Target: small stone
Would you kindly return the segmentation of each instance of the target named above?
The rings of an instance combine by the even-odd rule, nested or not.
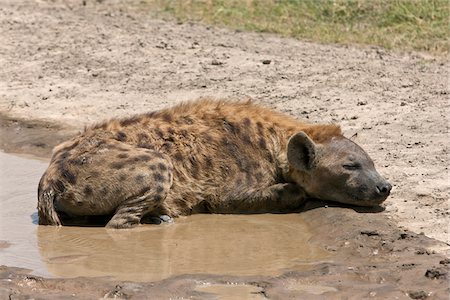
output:
[[[413,83],[409,82],[404,82],[406,83],[402,83],[401,86],[402,88],[406,88],[414,86]]]
[[[407,270],[412,269],[417,266],[416,265],[415,263],[405,263],[401,265],[401,269]]]
[[[266,65],[271,64],[271,60],[267,59],[265,60],[263,60],[262,63]]]
[[[374,236],[379,236],[379,233],[375,230],[364,230],[360,232],[361,235]]]
[[[422,291],[412,291],[408,292],[409,297],[413,299],[425,299],[429,297],[427,296],[429,296],[427,292],[420,290]]]
[[[406,233],[401,233],[399,238],[397,239],[408,239],[413,237],[413,236],[405,232]]]
[[[432,279],[443,279],[447,278],[447,271],[446,271],[442,268],[431,268],[433,269],[428,269],[425,274],[426,277]]]
[[[337,251],[337,247],[335,246],[326,246],[325,249],[329,251],[333,252]]]
[[[216,66],[224,64],[222,62],[214,59],[211,63],[211,64]]]

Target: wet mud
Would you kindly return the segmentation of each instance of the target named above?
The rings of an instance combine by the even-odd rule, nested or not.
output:
[[[65,125],[48,122],[40,120],[31,120],[9,116],[8,114],[0,112],[0,149],[7,152],[25,155],[31,155],[42,158],[50,157],[52,148],[77,133],[78,132],[74,129]]]
[[[446,299],[449,293],[448,260],[443,253],[446,244],[422,235],[400,229],[385,215],[382,209],[366,209],[335,207],[330,203],[310,201],[300,213],[286,214],[234,215],[197,215],[175,219],[175,224],[159,225],[143,225],[131,230],[107,230],[101,227],[54,227],[37,225],[36,202],[36,186],[47,165],[47,160],[0,153],[1,170],[0,257],[0,299],[57,299],[68,297],[79,299],[106,298],[137,299],[181,298],[200,299],[318,299],[329,298],[352,299]],[[57,134],[49,138],[48,145],[54,144]],[[47,145],[44,152],[50,153]],[[16,144],[13,137],[10,144]]]

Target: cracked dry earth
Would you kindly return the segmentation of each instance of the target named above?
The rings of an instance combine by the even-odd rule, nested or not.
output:
[[[2,260],[0,295],[15,298],[57,299],[65,297],[86,298],[99,297],[140,298],[144,295],[165,298],[212,299],[238,291],[236,297],[282,299],[296,298],[385,299],[447,299],[449,294],[448,274],[449,213],[448,154],[448,60],[419,53],[401,53],[370,47],[319,45],[265,34],[238,32],[226,29],[156,19],[146,4],[130,1],[70,1],[6,1],[0,2],[0,147],[8,152],[29,154],[48,159],[51,147],[82,129],[85,125],[107,118],[154,110],[203,96],[230,98],[252,98],[257,102],[311,122],[339,123],[348,137],[357,134],[356,140],[373,158],[380,172],[394,184],[392,194],[384,204],[386,210],[377,213],[357,212],[349,208],[320,207],[300,213],[311,230],[310,242],[329,253],[330,257],[300,269],[293,264],[279,272],[262,276],[250,275],[190,274],[171,276],[148,283],[107,278],[50,278],[32,273]],[[15,246],[0,240],[0,254]]]

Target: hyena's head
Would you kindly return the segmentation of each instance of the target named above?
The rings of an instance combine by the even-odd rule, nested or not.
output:
[[[373,161],[364,150],[352,141],[342,136],[336,136],[323,143],[315,143],[303,132],[299,132],[289,139],[287,150],[287,156],[290,169],[290,175],[293,180],[304,188],[308,195],[315,198],[362,206],[374,206],[383,202],[389,195],[392,187],[390,183],[381,176],[376,170]]]

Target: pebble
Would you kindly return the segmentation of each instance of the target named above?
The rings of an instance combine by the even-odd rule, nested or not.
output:
[[[416,291],[408,292],[408,295],[411,297],[409,298],[416,299],[424,299],[428,298],[429,294],[426,292],[422,290],[420,291]]]

